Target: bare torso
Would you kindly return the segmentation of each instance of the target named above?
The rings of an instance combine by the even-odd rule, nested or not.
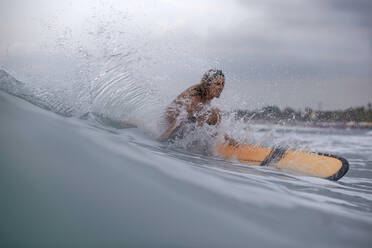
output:
[[[173,136],[184,123],[189,122],[197,122],[201,126],[205,123],[210,125],[214,125],[218,124],[221,118],[220,110],[217,108],[210,109],[210,103],[213,98],[202,97],[198,89],[200,85],[194,85],[187,89],[178,96],[170,105],[167,109],[165,115],[166,120],[168,125],[167,130],[160,138],[160,140],[165,140]]]
[[[166,118],[169,124],[171,123],[181,116],[187,119],[192,119],[199,112],[208,105],[210,104],[210,101],[204,101],[200,96],[197,91],[197,86],[195,85],[182,92],[170,105],[166,111]]]

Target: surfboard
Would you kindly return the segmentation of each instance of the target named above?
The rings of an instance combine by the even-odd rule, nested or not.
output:
[[[343,177],[347,172],[349,168],[349,164],[347,160],[341,157],[329,154],[292,150],[275,146],[274,148],[254,145],[241,145],[217,144],[215,148],[217,154],[227,159],[236,159],[241,163],[250,165],[267,166],[271,165],[280,170],[293,171],[293,172],[315,177],[324,178],[331,180],[336,181]]]

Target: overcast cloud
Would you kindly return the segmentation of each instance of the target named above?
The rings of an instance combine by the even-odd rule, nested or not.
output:
[[[122,53],[131,52],[136,59],[132,66],[138,74],[143,72],[142,66],[157,85],[159,90],[169,91],[173,95],[199,80],[203,71],[210,67],[220,67],[225,71],[228,84],[222,98],[222,104],[232,102],[233,107],[254,108],[268,104],[301,108],[306,106],[339,109],[357,105],[365,105],[372,100],[372,0],[317,0],[311,1],[299,0],[203,1],[144,0],[140,1],[85,1],[67,2],[38,0],[34,1],[1,1],[0,12],[0,28],[2,36],[0,43],[0,65],[26,79],[28,75],[42,79],[52,65],[60,69],[62,75],[67,73],[70,64],[66,58],[55,59],[66,55],[66,47],[76,51],[84,47],[89,51],[98,50]],[[48,76],[49,82],[58,82],[58,72]],[[53,60],[44,58],[53,55]]]

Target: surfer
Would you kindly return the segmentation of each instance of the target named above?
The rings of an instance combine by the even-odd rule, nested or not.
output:
[[[224,88],[225,82],[225,76],[221,70],[213,69],[209,69],[202,77],[200,83],[190,87],[180,94],[167,108],[165,114],[165,119],[167,127],[166,131],[159,137],[159,141],[165,141],[174,137],[182,128],[186,123],[195,123],[199,126],[203,126],[204,124],[213,125],[218,125],[221,120],[221,111],[217,108],[212,108],[209,103],[215,98],[219,98]]]

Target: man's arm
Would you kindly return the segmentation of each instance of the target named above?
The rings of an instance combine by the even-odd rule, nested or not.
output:
[[[184,120],[179,121],[176,119],[171,123],[169,127],[157,140],[163,142],[168,140],[170,138],[181,128],[184,123]]]
[[[198,121],[199,126],[203,126],[205,123],[209,125],[219,125],[219,124],[221,121],[221,112],[218,108],[214,108],[209,110],[208,110],[203,113],[196,118],[197,123]]]

